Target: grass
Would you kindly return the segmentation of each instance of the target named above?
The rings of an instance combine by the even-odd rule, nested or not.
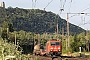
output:
[[[90,52],[81,52],[81,57],[90,58]],[[78,52],[74,52],[76,53],[71,53],[70,57],[71,56],[76,57],[80,57],[80,53]],[[64,56],[68,56],[68,54],[63,54]]]
[[[90,52],[81,52],[81,57],[83,57],[90,58]],[[78,52],[74,52],[76,53],[72,53],[72,56],[76,57],[80,57],[80,53]]]
[[[0,55],[0,60],[2,60],[1,57]]]

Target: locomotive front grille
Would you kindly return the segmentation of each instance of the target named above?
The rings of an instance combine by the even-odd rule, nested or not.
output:
[[[61,50],[57,49],[51,49],[50,52],[61,52]]]
[[[61,52],[50,52],[50,55],[61,55]]]

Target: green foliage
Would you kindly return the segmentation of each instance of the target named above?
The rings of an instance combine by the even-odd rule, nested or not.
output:
[[[4,20],[3,27],[2,25],[3,30],[8,30],[6,29],[10,26],[8,26],[8,22],[5,22]]]
[[[8,26],[9,29],[9,32],[14,32],[13,24],[11,23],[8,24],[9,28]]]
[[[74,39],[72,40],[74,40],[71,45],[72,51],[74,51],[78,52],[79,50],[80,45],[80,41],[77,37],[77,35],[74,35]]]
[[[10,22],[6,22],[4,21],[1,31],[1,37],[5,40],[6,38],[7,40],[9,36],[8,35],[9,32],[13,32],[14,31],[13,26]]]
[[[2,33],[1,37],[5,40],[6,38],[7,40],[7,30],[3,30]]]
[[[66,40],[63,40],[62,43],[62,51],[63,53],[67,53],[66,48]]]
[[[70,47],[68,47],[68,49],[66,50],[66,40],[64,40],[62,41],[62,51],[64,53],[72,52],[73,53],[73,52],[79,52],[79,47],[81,47],[82,48],[82,52],[85,52],[86,51],[86,36],[85,36],[85,33],[75,34],[74,36],[71,36],[69,37],[69,41],[70,41]],[[88,36],[90,35],[89,33]],[[66,39],[66,38],[65,39]],[[90,41],[90,40],[89,40]],[[89,43],[90,43],[90,42]]]
[[[85,49],[85,43],[86,45],[85,41],[86,43],[85,35],[86,34],[82,33],[78,35],[76,34],[74,35],[72,40],[71,41],[70,48],[71,46],[72,52],[78,52],[79,51],[79,47],[82,47],[82,51],[86,50]]]
[[[13,45],[15,44],[9,43],[7,41],[0,38],[0,56],[2,56],[2,60],[4,56],[5,57],[9,55],[14,56],[15,56],[17,59],[19,55],[20,56],[22,49],[19,51],[18,50],[18,44],[17,46]]]
[[[35,60],[39,60],[39,59],[38,55],[36,58],[35,56]]]
[[[52,33],[54,33],[56,29],[56,23],[60,24],[58,25],[59,31],[58,29],[59,33],[61,33],[61,29],[64,28],[65,28],[64,31],[66,32],[66,20],[62,19],[61,18],[60,16],[55,14],[51,12],[44,11],[39,9],[22,9],[17,7],[15,8],[9,7],[5,9],[6,8],[1,8],[0,6],[0,12],[1,10],[0,14],[1,18],[0,16],[0,26],[2,26],[2,24],[4,21],[9,22],[10,22],[9,26],[7,26],[10,30],[8,31],[13,32],[15,30],[18,31],[23,30],[28,32],[41,33],[39,34],[47,32]],[[75,35],[74,34],[74,33],[78,33],[78,34],[85,31],[85,30],[81,28],[70,23],[69,26],[70,24],[70,30],[71,34]],[[14,26],[14,29],[13,28]]]

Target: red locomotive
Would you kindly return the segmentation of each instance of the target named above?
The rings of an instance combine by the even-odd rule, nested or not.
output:
[[[37,53],[39,50],[39,53],[37,54],[44,55],[49,55],[53,56],[53,55],[57,56],[61,56],[62,52],[62,44],[60,40],[55,39],[48,41],[46,44],[46,49],[44,49],[44,50],[40,48],[38,51],[36,48],[34,53]]]
[[[62,44],[60,40],[54,39],[55,40],[51,40],[46,43],[46,54],[48,54],[52,56],[54,55],[57,56],[57,55],[61,56],[62,52]]]

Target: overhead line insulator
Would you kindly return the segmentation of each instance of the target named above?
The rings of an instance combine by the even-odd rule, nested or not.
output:
[[[84,13],[79,13],[82,14],[86,14]]]

